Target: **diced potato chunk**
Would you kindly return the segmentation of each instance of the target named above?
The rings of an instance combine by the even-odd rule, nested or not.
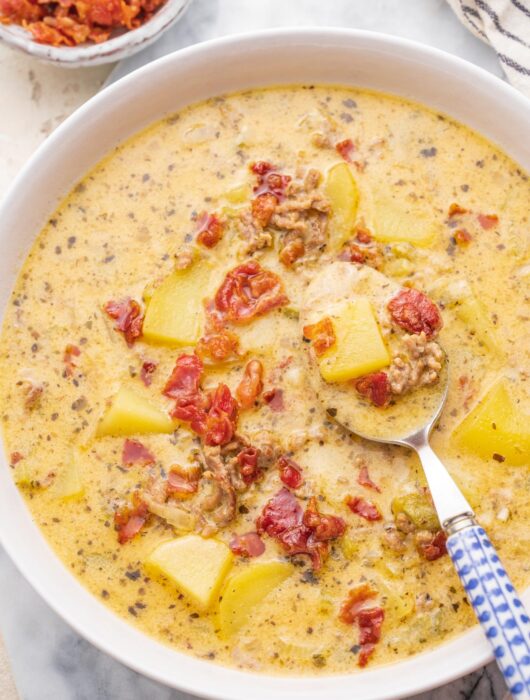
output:
[[[345,163],[339,163],[331,168],[327,175],[325,185],[325,193],[331,204],[332,213],[330,223],[330,249],[339,250],[346,241],[352,237],[353,229],[356,219],[359,202],[359,191],[349,165]]]
[[[253,564],[246,569],[230,578],[223,590],[219,613],[220,625],[223,635],[229,636],[235,633],[245,624],[252,612],[253,608],[257,605],[274,589],[293,573],[293,566],[285,562],[273,561]]]
[[[379,328],[370,303],[366,298],[361,298],[345,304],[331,318],[336,341],[318,360],[321,374],[324,379],[329,382],[344,382],[377,371],[390,364],[390,357],[381,335]]]
[[[213,604],[216,599],[224,579],[232,564],[233,556],[229,548],[221,541],[214,539],[205,539],[197,535],[190,534],[163,543],[156,548],[147,559],[146,564],[154,568],[172,581],[181,593],[186,596],[198,609],[205,611]]]
[[[426,494],[420,493],[411,493],[397,497],[392,500],[391,507],[394,517],[402,513],[408,518],[417,529],[424,530],[436,531],[440,528],[440,524],[432,503],[430,499]]]
[[[110,406],[105,413],[99,423],[96,432],[96,437],[101,437],[109,435],[122,436],[146,433],[172,433],[177,425],[169,418],[165,412],[153,404],[149,400],[127,387],[122,386],[112,401]]]
[[[506,379],[501,379],[493,386],[457,427],[453,434],[458,444],[474,452],[482,458],[492,460],[494,454],[499,461],[503,459],[508,463],[514,465],[530,464],[530,416],[520,413],[510,394]]]
[[[474,332],[477,339],[492,352],[497,353],[502,353],[494,327],[489,317],[486,307],[471,293],[469,296],[463,297],[455,308],[456,315]]]
[[[187,269],[176,270],[172,273],[154,290],[147,306],[143,327],[143,337],[148,342],[178,346],[186,346],[195,344],[201,336],[204,322],[203,300],[208,294],[208,282],[211,277],[211,267],[205,263],[197,262]]]
[[[60,469],[54,484],[54,494],[58,499],[65,500],[79,498],[84,494],[84,486],[82,481],[78,464],[73,454],[71,461]]]
[[[438,232],[436,225],[422,212],[408,209],[406,204],[401,205],[390,198],[378,199],[374,202],[374,237],[383,242],[393,242],[404,241],[420,247],[428,247],[434,240]]]

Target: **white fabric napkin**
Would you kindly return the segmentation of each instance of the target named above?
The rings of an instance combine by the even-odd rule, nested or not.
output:
[[[526,96],[530,97],[530,0],[448,0],[452,9],[465,26],[477,37],[486,43],[491,45],[497,54],[500,63],[508,80]]]

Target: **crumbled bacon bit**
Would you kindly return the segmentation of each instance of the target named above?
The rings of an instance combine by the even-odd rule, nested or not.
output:
[[[224,225],[215,214],[209,214],[206,212],[202,212],[197,219],[196,238],[197,242],[208,248],[212,248],[215,247],[222,237],[224,232]]]
[[[300,258],[305,254],[305,245],[303,239],[298,237],[286,244],[281,250],[279,254],[279,259],[286,267],[290,267]]]
[[[275,412],[282,412],[285,408],[283,393],[283,390],[279,388],[273,388],[263,393],[263,399],[268,405],[271,410]]]
[[[335,145],[335,149],[344,160],[349,163],[352,163],[353,159],[352,156],[355,149],[354,142],[350,139],[346,139],[339,142]]]
[[[137,302],[129,298],[119,301],[110,301],[105,304],[104,309],[107,314],[116,321],[115,326],[116,331],[122,332],[127,343],[131,347],[138,338],[142,336],[143,318],[140,306]]]
[[[360,634],[359,638],[360,650],[358,665],[364,668],[381,637],[381,629],[385,616],[384,610],[380,607],[366,607],[367,603],[377,595],[368,584],[361,584],[349,592],[348,597],[341,607],[339,619],[346,624],[357,622]]]
[[[368,501],[361,497],[350,497],[346,500],[346,504],[351,511],[368,521],[378,521],[382,519],[382,515],[376,505],[369,501]]]
[[[13,467],[19,462],[23,459],[23,454],[17,451],[15,451],[11,453],[10,458],[10,466]]]
[[[299,488],[304,482],[300,466],[295,461],[284,455],[281,455],[277,464],[279,471],[281,481],[290,488],[295,489]]]
[[[362,226],[357,227],[355,237],[358,242],[364,245],[367,245],[373,242],[373,237],[370,231],[366,228]]]
[[[146,466],[152,464],[156,461],[154,455],[140,442],[136,440],[126,439],[123,446],[122,453],[122,464],[127,467],[136,466]]]
[[[189,355],[183,354],[178,357],[174,369],[163,390],[164,395],[175,400],[176,404],[171,413],[172,417],[189,422],[193,430],[199,434],[203,433],[206,427],[206,411],[208,407],[208,398],[203,395],[200,389],[200,382],[203,370],[202,360],[195,355]]]
[[[365,487],[376,491],[380,493],[382,489],[376,484],[372,481],[369,475],[367,464],[363,464],[360,469],[357,480],[359,484]]]
[[[456,244],[461,247],[466,247],[473,239],[470,233],[466,229],[462,228],[455,231],[453,235]]]
[[[468,210],[456,203],[452,203],[449,208],[448,213],[448,217],[451,218],[457,216],[463,215],[470,212]]]
[[[295,496],[286,488],[282,488],[264,507],[261,515],[256,522],[258,534],[266,533],[277,540],[288,554],[307,554],[311,559],[312,566],[315,570],[321,567],[323,558],[327,555],[329,548],[329,541],[338,537],[344,533],[346,525],[342,519],[335,516],[319,513],[316,500],[312,497],[305,513]]]
[[[384,372],[377,372],[362,377],[356,380],[355,387],[358,393],[371,401],[371,403],[380,408],[388,405],[391,393],[390,386],[388,379],[388,375]]]
[[[90,41],[97,43],[107,40],[113,30],[134,29],[148,20],[159,6],[163,4],[164,0],[90,0],[38,2],[31,0],[0,0],[0,23],[21,25],[32,33],[36,41],[54,46],[73,46]]]
[[[200,468],[189,468],[185,469],[178,465],[173,465],[168,472],[167,483],[167,494],[180,499],[189,497],[197,493],[200,475]]]
[[[74,357],[78,357],[81,353],[80,348],[72,344],[68,344],[65,349],[63,357],[63,361],[65,365],[64,376],[69,377],[73,375],[74,371],[77,366],[73,360]]]
[[[259,360],[253,359],[247,363],[244,372],[243,377],[240,382],[235,391],[236,397],[239,403],[242,408],[251,408],[254,404],[263,387],[262,376],[263,378],[263,368],[262,364]]]
[[[418,537],[420,534],[419,532],[417,537],[416,545],[419,552],[429,561],[433,561],[443,556],[447,553],[446,543],[447,537],[444,531],[440,530],[434,534],[430,533],[430,538],[425,537],[425,539]]]
[[[239,465],[239,472],[243,481],[247,486],[256,481],[260,481],[263,476],[263,470],[258,465],[258,460],[260,452],[257,448],[250,446],[240,451],[236,458]]]
[[[207,415],[204,439],[205,443],[210,446],[219,445],[223,445],[230,442],[234,434],[237,420],[238,410],[237,402],[232,396],[229,388],[223,384],[219,384],[217,388],[210,395],[211,404]]]
[[[145,360],[142,364],[140,373],[140,377],[145,386],[150,386],[152,382],[152,376],[155,371],[157,367],[157,363],[149,360]]]
[[[285,195],[285,189],[291,180],[290,176],[279,174],[269,162],[263,161],[258,161],[251,166],[251,170],[257,177],[257,185],[253,188],[257,197],[263,194],[273,194],[277,201],[281,201]]]
[[[271,310],[287,303],[288,299],[284,292],[282,281],[274,272],[264,269],[255,261],[248,261],[229,272],[215,295],[215,305],[218,311],[229,321],[236,323],[244,323]]]
[[[278,201],[275,195],[269,192],[262,193],[254,199],[251,204],[251,211],[253,219],[257,224],[263,228],[267,226],[276,208]]]
[[[478,214],[477,219],[481,227],[486,230],[491,229],[497,226],[499,222],[498,216],[494,214]]]
[[[335,344],[336,338],[332,322],[329,317],[325,317],[316,323],[304,326],[303,329],[303,337],[313,342],[311,343],[317,357],[321,356],[331,347]]]
[[[138,492],[134,492],[132,499],[132,506],[125,506],[117,510],[114,515],[114,524],[115,528],[118,533],[118,542],[123,545],[134,538],[141,530],[147,521],[149,514],[147,504],[141,498]]]
[[[242,557],[259,557],[265,550],[265,544],[256,532],[251,532],[241,535],[235,535],[229,544],[231,551],[235,554]]]
[[[196,347],[196,354],[202,357],[208,357],[217,362],[221,362],[226,360],[232,356],[237,358],[239,351],[239,337],[234,333],[226,329],[218,313],[215,311],[213,302],[209,300],[205,302],[206,325],[204,334],[200,339]]]
[[[403,289],[395,296],[391,300],[388,305],[388,309],[394,322],[409,333],[416,334],[424,332],[428,339],[434,337],[441,328],[443,324],[441,315],[436,305],[423,293],[415,289]]]

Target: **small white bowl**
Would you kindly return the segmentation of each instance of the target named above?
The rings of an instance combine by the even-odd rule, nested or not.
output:
[[[185,12],[192,0],[166,0],[165,4],[157,10],[151,18],[139,27],[125,32],[102,43],[87,43],[72,47],[62,46],[56,47],[36,42],[29,31],[16,24],[5,25],[0,23],[0,40],[11,46],[28,54],[40,60],[61,66],[74,68],[88,66],[92,66],[117,61],[132,55],[148,46],[175,23]]]

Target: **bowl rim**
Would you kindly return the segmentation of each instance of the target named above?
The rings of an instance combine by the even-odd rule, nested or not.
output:
[[[137,52],[148,46],[161,34],[171,27],[186,11],[192,0],[168,0],[145,22],[138,27],[124,32],[117,36],[100,43],[90,43],[70,47],[64,46],[54,46],[39,43],[33,40],[30,32],[17,24],[0,25],[0,41],[14,48],[43,61],[71,68],[97,65],[103,63],[113,62]]]
[[[268,700],[272,691],[283,698],[302,700],[329,698],[333,686],[335,700],[350,697],[353,689],[359,700],[382,700],[415,694],[449,682],[491,661],[490,647],[477,627],[429,651],[421,653],[399,663],[376,667],[357,674],[293,677],[260,675],[218,665],[189,656],[149,638],[104,606],[69,573],[50,546],[46,544],[57,564],[64,568],[63,579],[71,578],[79,588],[78,600],[84,599],[87,609],[74,610],[69,601],[43,577],[31,555],[17,551],[7,517],[0,507],[0,541],[19,570],[52,609],[82,636],[104,652],[138,672],[174,688],[217,700],[247,700],[250,692],[256,700]],[[428,57],[446,65],[449,70],[462,71],[471,82],[474,78],[516,107],[528,110],[530,101],[504,82],[481,68],[455,56],[417,42],[376,32],[338,28],[298,27],[263,30],[218,38],[174,52],[142,67],[105,88],[68,117],[37,150],[21,170],[0,204],[0,230],[4,214],[17,204],[18,192],[27,185],[34,186],[33,169],[39,169],[67,133],[75,131],[107,102],[120,99],[138,83],[165,67],[193,57],[213,58],[225,49],[241,51],[248,43],[267,42],[273,39],[285,42],[298,40],[331,41],[337,39],[370,43],[422,58]],[[121,638],[125,636],[142,648],[143,656],[121,646]],[[8,472],[9,483],[1,476],[10,493],[0,499],[14,496],[14,482]],[[175,663],[180,675],[167,669],[167,660]],[[35,538],[45,540],[32,520]],[[384,675],[389,677],[380,689],[378,678]],[[443,662],[441,650],[446,650],[447,663]],[[399,687],[396,687],[396,672],[399,668]],[[528,601],[530,589],[522,596]],[[10,472],[4,458],[4,471]],[[111,630],[104,626],[112,620]]]

